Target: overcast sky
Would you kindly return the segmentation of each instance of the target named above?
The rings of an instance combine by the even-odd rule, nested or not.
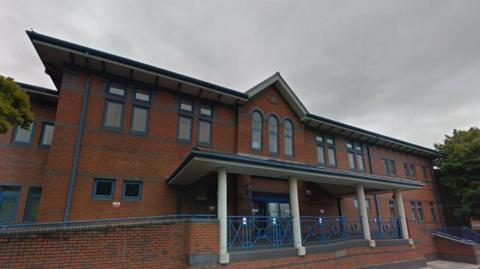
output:
[[[19,81],[49,87],[53,86],[24,31],[32,28],[38,32],[137,60],[228,87],[243,92],[279,70],[310,112],[428,147],[441,140],[455,128],[461,129],[480,125],[480,1],[385,1],[222,1],[107,1],[44,1],[0,0],[0,31],[2,38],[0,45],[0,74],[10,76]]]

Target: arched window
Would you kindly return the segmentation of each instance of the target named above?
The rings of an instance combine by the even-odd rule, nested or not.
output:
[[[294,155],[293,154],[293,125],[291,121],[287,119],[287,120],[284,121],[284,139],[285,155],[290,156]]]
[[[268,123],[269,129],[268,127],[269,137],[269,152],[272,153],[278,153],[278,120],[275,116],[271,115],[268,119]]]
[[[251,141],[251,145],[253,149],[261,149],[262,147],[262,125],[263,119],[262,114],[258,111],[254,111],[251,115],[251,130],[252,134]]]

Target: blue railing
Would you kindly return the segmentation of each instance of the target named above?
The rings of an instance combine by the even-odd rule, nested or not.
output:
[[[292,221],[291,217],[279,217],[257,216],[228,216],[228,249],[240,249],[266,247],[278,247],[292,245]]]
[[[357,238],[363,238],[363,233],[361,221],[361,218],[332,217],[325,217],[301,216],[302,240],[304,244],[318,243],[322,243],[324,244],[337,241],[346,240]]]
[[[480,243],[480,233],[475,231],[468,227],[462,226],[464,227],[450,227],[442,229],[432,230],[431,232],[435,233],[440,233],[454,238],[459,240],[463,240],[472,241],[478,243]]]
[[[377,239],[396,239],[400,238],[400,227],[398,218],[386,218],[382,219],[382,218],[375,217],[375,218],[369,220],[370,231],[371,233],[372,238]]]

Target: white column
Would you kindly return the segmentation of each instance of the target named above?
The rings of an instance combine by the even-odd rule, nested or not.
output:
[[[297,178],[295,177],[289,177],[289,183],[290,203],[292,219],[293,237],[294,247],[297,248],[298,254],[300,256],[304,256],[306,252],[304,247],[302,245],[301,231],[300,214],[299,208]]]
[[[395,195],[396,205],[398,217],[400,221],[402,236],[403,239],[409,239],[409,235],[404,208],[403,199],[401,190],[397,189],[394,191]]]
[[[373,247],[375,246],[375,241],[371,239],[371,238],[368,215],[367,211],[366,204],[364,189],[363,185],[359,184],[356,187],[357,198],[359,207],[359,213],[361,218],[364,237],[365,239],[369,241],[370,246]]]
[[[219,224],[220,232],[220,243],[219,260],[220,264],[225,264],[229,263],[229,255],[227,251],[227,173],[225,168],[217,168],[218,182],[217,204],[218,202],[217,208],[217,212]]]

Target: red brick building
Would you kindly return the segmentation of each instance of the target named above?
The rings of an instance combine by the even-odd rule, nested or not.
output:
[[[432,160],[440,155],[436,151],[310,113],[278,72],[244,93],[114,55],[29,31],[28,36],[55,85],[55,91],[21,83],[22,88],[30,95],[35,122],[30,130],[15,128],[0,137],[0,223],[53,222],[164,215],[217,215],[219,222],[219,263],[230,263],[229,254],[235,250],[260,246],[294,246],[299,256],[305,255],[305,247],[317,242],[330,242],[358,238],[365,239],[373,248],[380,239],[410,239],[406,218],[426,227],[439,227],[442,220],[432,169]]]

